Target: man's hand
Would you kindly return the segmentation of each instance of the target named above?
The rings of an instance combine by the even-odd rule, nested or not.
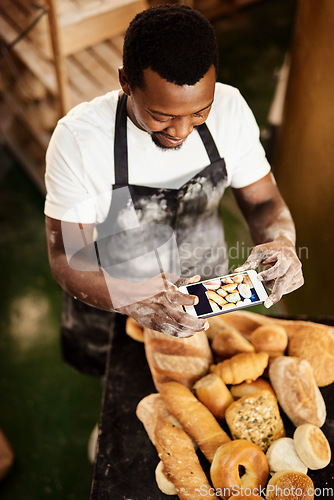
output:
[[[199,319],[184,312],[180,306],[184,305],[189,306],[194,305],[199,301],[197,296],[185,294],[179,291],[178,287],[199,281],[200,277],[196,276],[192,278],[183,278],[168,280],[169,276],[163,273],[148,282],[130,285],[134,287],[131,293],[132,299],[131,304],[114,309],[117,312],[128,315],[135,319],[138,323],[147,328],[168,334],[175,337],[188,337],[192,336],[197,332],[205,330],[209,327],[208,321]],[[141,300],[139,295],[147,297],[149,290],[153,296]],[[164,288],[161,290],[161,279],[163,279]]]
[[[245,263],[234,271],[238,272],[250,269],[255,269],[260,265],[264,266],[265,270],[259,273],[258,277],[272,292],[263,304],[268,308],[280,300],[284,294],[290,293],[303,285],[304,281],[301,263],[297,256],[294,244],[287,238],[282,237],[271,242],[262,244],[255,246]]]

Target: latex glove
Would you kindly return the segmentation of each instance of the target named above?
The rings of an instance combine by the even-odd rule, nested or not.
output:
[[[147,282],[136,284],[131,292],[132,296],[131,304],[115,309],[118,312],[132,317],[140,324],[144,327],[171,335],[177,337],[188,337],[192,336],[197,332],[205,330],[210,326],[207,320],[199,319],[181,310],[179,306],[184,305],[190,306],[198,303],[198,296],[185,294],[179,291],[178,287],[199,281],[200,276],[195,276],[191,278],[179,278],[164,273]],[[140,295],[144,290],[141,296],[147,296],[147,289],[150,289],[150,297],[140,300]],[[161,287],[161,277],[163,280],[164,288]],[[139,299],[136,301],[136,294]]]
[[[288,238],[279,238],[271,242],[258,245],[254,247],[245,263],[234,271],[238,272],[250,269],[256,269],[260,264],[266,268],[258,274],[259,280],[263,281],[265,286],[272,291],[272,292],[263,304],[268,308],[280,300],[284,294],[290,293],[303,285],[304,281],[302,270],[302,264],[297,256],[294,244]]]

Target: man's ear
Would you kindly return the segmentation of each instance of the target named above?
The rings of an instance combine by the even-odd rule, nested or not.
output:
[[[120,67],[118,70],[119,81],[122,89],[124,93],[130,96],[130,87],[125,73],[123,67]]]

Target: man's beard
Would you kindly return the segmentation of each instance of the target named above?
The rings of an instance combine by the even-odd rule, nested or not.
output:
[[[158,132],[152,132],[151,134],[151,138],[154,144],[159,148],[165,151],[170,150],[178,150],[181,148],[185,141],[181,143],[181,144],[177,146],[172,148],[165,146],[159,142],[158,137],[159,134],[162,134]]]

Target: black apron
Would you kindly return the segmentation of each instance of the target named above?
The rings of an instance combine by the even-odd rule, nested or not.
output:
[[[128,184],[127,128],[127,96],[123,93],[119,98],[116,114],[114,149],[115,183],[112,188],[112,196],[109,212],[105,221],[97,226],[98,237],[96,247],[98,261],[104,271],[113,277],[133,281],[143,281],[159,274],[163,271],[188,277],[198,274],[204,279],[226,274],[228,269],[228,261],[219,207],[227,182],[227,174],[224,160],[220,155],[209,130],[205,123],[196,128],[193,133],[199,134],[211,163],[178,189],[155,188]],[[104,373],[107,351],[118,314],[104,311],[88,306],[64,293],[61,335],[64,359],[81,371],[101,377]],[[117,301],[112,290],[110,290],[112,300]]]

